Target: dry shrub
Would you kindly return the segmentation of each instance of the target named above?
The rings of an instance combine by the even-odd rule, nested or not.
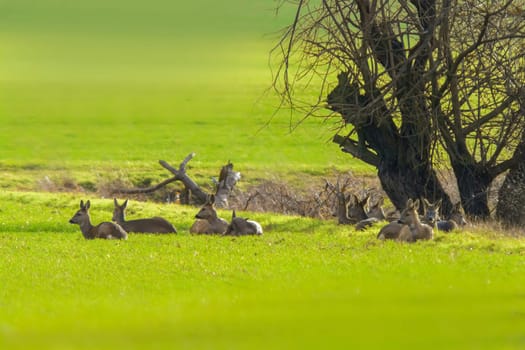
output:
[[[84,190],[72,177],[66,175],[66,176],[56,178],[52,178],[48,176],[44,176],[44,177],[38,180],[36,186],[39,191],[54,192],[76,192]]]
[[[321,180],[317,183],[307,184],[300,188],[281,181],[264,181],[256,185],[249,187],[247,191],[243,192],[237,190],[229,201],[232,207],[240,210],[244,210],[264,212],[275,212],[288,215],[296,215],[308,217],[327,219],[334,216],[336,201],[336,193],[333,184],[339,183],[340,188],[344,188],[346,193],[353,193],[362,198],[369,193],[372,201],[377,200],[385,194],[381,191],[374,188],[364,188],[363,178],[357,178],[350,174],[339,175],[334,179],[327,179]]]
[[[139,193],[131,194],[120,192],[124,189],[136,188],[127,178],[116,178],[112,179],[104,179],[98,182],[97,192],[101,197],[112,198],[131,199],[143,201],[148,201],[170,203],[178,202],[181,190],[180,186],[168,185],[149,193]]]

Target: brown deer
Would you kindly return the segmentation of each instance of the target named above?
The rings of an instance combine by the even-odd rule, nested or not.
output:
[[[359,200],[356,195],[352,194],[345,196],[344,193],[337,193],[337,209],[336,216],[337,214],[339,224],[355,224],[356,230],[361,230],[378,222],[384,218],[384,213],[382,210],[381,204],[377,203],[373,206],[371,211],[369,211],[370,215],[368,215],[365,209],[367,207],[369,200],[369,195],[367,194],[363,199]],[[383,217],[382,219],[375,216]]]
[[[84,206],[84,201],[80,200],[80,208],[69,221],[69,223],[80,225],[80,229],[85,239],[93,239],[97,238],[106,239],[127,239],[127,232],[119,225],[112,222],[103,222],[96,226],[92,226],[89,213],[90,203],[89,199]]]
[[[462,211],[461,206],[459,202],[454,205],[452,212],[448,220],[441,220],[439,215],[439,211],[441,204],[441,199],[433,203],[432,203],[425,199],[423,199],[424,209],[425,214],[424,217],[424,221],[431,226],[440,231],[449,232],[457,229],[461,226],[463,226],[467,224]]]
[[[465,218],[465,215],[461,205],[461,202],[456,202],[458,203],[454,204],[453,208],[448,220],[450,221],[451,220],[455,222],[460,228],[466,226],[468,223]]]
[[[342,191],[336,194],[337,200],[337,206],[335,214],[337,216],[339,224],[354,224],[360,221],[368,218],[365,209],[369,199],[368,195],[360,201],[357,196],[351,193],[346,196]]]
[[[356,229],[360,230],[372,225],[380,220],[384,219],[384,212],[382,212],[382,202],[378,201],[369,211],[370,215],[368,215],[366,209],[368,205],[370,195],[368,194],[361,200],[354,194],[345,195],[345,190],[348,184],[348,183],[340,187],[339,179],[335,186],[327,182],[327,186],[336,194],[336,208],[334,214],[338,219],[338,224],[355,224]]]
[[[440,220],[440,217],[439,212],[442,201],[441,199],[433,203],[428,201],[425,197],[422,201],[424,209],[423,211],[424,213],[423,222],[437,229],[437,225]]]
[[[405,225],[397,221],[394,221],[382,227],[377,236],[377,239],[383,240],[388,239],[398,239],[401,230]]]
[[[225,233],[225,235],[232,235],[236,236],[247,235],[262,235],[263,231],[261,226],[258,222],[251,220],[235,216],[237,215],[234,209],[232,215],[232,220]]]
[[[120,225],[127,232],[132,233],[177,233],[176,228],[169,222],[165,219],[161,217],[156,217],[144,219],[140,219],[125,221],[125,212],[128,202],[127,198],[122,205],[119,204],[116,198],[114,198],[114,208],[112,220]]]
[[[199,234],[224,234],[228,227],[228,222],[223,219],[218,217],[217,212],[214,205],[215,200],[215,196],[211,194],[206,202],[195,216],[196,220],[190,229],[190,233]]]
[[[433,239],[433,231],[432,227],[428,225],[421,222],[419,215],[417,211],[419,208],[420,202],[417,198],[414,202],[412,199],[408,199],[405,209],[401,213],[399,223],[403,225],[399,233],[398,240],[408,242],[414,242],[418,240],[428,240]]]
[[[419,207],[419,200],[414,201],[410,198],[407,202],[406,207],[401,213],[398,221],[392,222],[384,226],[378,233],[377,238],[382,240],[387,239],[395,239],[399,241],[414,242],[417,240],[428,239],[433,239],[433,230],[431,226],[421,223],[419,215],[417,211]]]
[[[366,218],[359,220],[355,226],[357,230],[361,230],[374,225],[376,223],[383,220],[386,220],[386,216],[383,209],[383,205],[384,201],[383,197],[382,197],[373,204],[369,204],[369,208],[365,215],[366,215]],[[359,206],[363,209],[356,209],[356,212],[360,213],[363,212],[366,204],[369,203],[368,196],[365,198],[366,202],[358,202]],[[359,215],[362,217],[362,214]]]
[[[385,198],[381,197],[373,204],[369,204],[369,209],[366,214],[368,218],[376,218],[379,220],[386,220],[386,216],[383,207],[384,203],[384,199]]]

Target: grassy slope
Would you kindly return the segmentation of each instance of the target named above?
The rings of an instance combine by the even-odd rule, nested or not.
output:
[[[84,1],[66,5],[59,1],[46,0],[37,2],[19,1],[6,5],[7,18],[1,23],[2,59],[0,70],[0,171],[4,174],[1,187],[9,187],[17,177],[16,188],[33,189],[35,179],[55,175],[94,180],[95,171],[113,173],[118,170],[147,174],[158,169],[157,159],[165,159],[176,164],[192,151],[198,153],[191,166],[208,175],[216,175],[219,166],[230,160],[251,179],[274,170],[277,163],[283,176],[291,172],[321,172],[349,161],[330,141],[331,133],[320,121],[310,120],[291,135],[289,127],[299,116],[284,111],[274,116],[279,100],[266,91],[272,82],[267,55],[276,41],[276,31],[288,22],[290,10],[275,18],[272,1],[185,2],[179,3],[157,0],[148,2],[128,1]],[[362,165],[355,165],[358,171],[369,170]]]
[[[174,221],[181,234],[174,236],[131,235],[128,241],[84,241],[77,227],[66,223],[78,204],[74,195],[60,195],[8,193],[1,196],[3,205],[0,226],[0,278],[3,286],[0,290],[0,344],[13,348],[156,348],[395,348],[518,349],[524,346],[525,308],[522,272],[525,265],[523,241],[500,237],[489,239],[477,234],[439,234],[436,241],[407,245],[376,241],[376,228],[360,233],[333,223],[292,217],[261,215],[251,216],[261,221],[267,233],[261,237],[230,238],[189,236],[187,232],[194,210],[183,207],[131,202],[135,211],[129,216],[161,214]],[[92,216],[95,222],[110,218],[111,200],[94,200]],[[25,221],[19,212],[28,205],[33,211]]]

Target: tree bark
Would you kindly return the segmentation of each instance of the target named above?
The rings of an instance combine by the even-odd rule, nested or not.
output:
[[[488,169],[478,164],[465,164],[452,161],[452,165],[457,181],[462,206],[464,209],[466,214],[474,218],[483,219],[490,217],[490,211],[488,205],[488,193],[489,187],[494,177],[489,173]]]
[[[522,136],[522,139],[516,151],[517,153],[518,161],[508,172],[498,194],[498,202],[496,208],[496,217],[506,226],[525,226],[525,131]]]

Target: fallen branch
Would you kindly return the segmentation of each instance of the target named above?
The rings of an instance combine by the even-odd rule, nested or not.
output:
[[[197,183],[190,178],[186,172],[186,167],[188,163],[196,154],[191,152],[180,164],[178,168],[173,167],[167,162],[163,160],[159,160],[159,164],[174,175],[174,176],[155,185],[145,188],[119,189],[113,191],[113,194],[119,193],[124,194],[128,194],[151,193],[175,181],[181,181],[186,189],[183,192],[186,197],[185,204],[189,204],[190,195],[195,204],[202,204],[206,202],[209,194],[202,190]],[[228,207],[228,197],[236,183],[240,178],[240,173],[233,171],[233,164],[229,161],[221,170],[216,192],[215,201],[216,206],[221,207]]]

